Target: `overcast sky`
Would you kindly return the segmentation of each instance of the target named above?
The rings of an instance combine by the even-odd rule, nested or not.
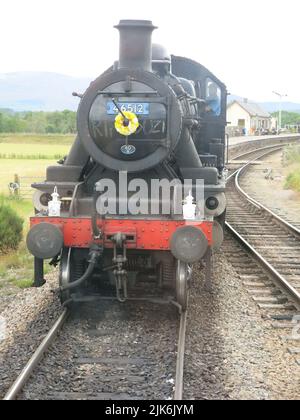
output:
[[[300,2],[296,0],[186,0],[179,2],[167,0],[83,0],[0,0],[0,37],[1,41],[0,64],[0,73],[20,71],[47,71],[94,78],[104,71],[118,57],[118,31],[112,27],[121,19],[134,19],[138,18],[152,20],[159,29],[155,31],[153,40],[166,45],[171,53],[190,57],[206,66],[224,82],[231,93],[261,101],[268,100],[276,100],[273,90],[289,95],[287,101],[300,102],[299,23]]]

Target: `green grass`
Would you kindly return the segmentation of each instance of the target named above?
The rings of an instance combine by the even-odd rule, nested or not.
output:
[[[21,288],[29,287],[33,281],[33,258],[29,253],[26,247],[25,238],[29,228],[29,218],[32,213],[32,203],[28,200],[18,200],[10,198],[5,198],[5,202],[13,208],[24,220],[23,236],[24,238],[17,250],[5,255],[0,255],[0,284],[2,288],[6,285],[12,285]]]
[[[285,165],[299,164],[300,166],[300,146],[298,145],[296,146],[292,146],[285,149],[284,154],[284,159]]]
[[[14,175],[17,174],[21,177],[22,184],[22,177],[32,177],[32,182],[33,180],[45,179],[46,171],[47,166],[56,165],[57,155],[66,155],[75,136],[53,135],[6,135],[0,134],[0,154],[8,154],[10,153],[15,155],[13,159],[0,159],[0,194],[5,194],[5,200],[24,220],[23,236],[25,239],[29,228],[29,219],[33,212],[33,208],[31,199],[16,199],[9,196],[8,184],[14,181]],[[0,286],[1,290],[9,290],[7,286],[23,289],[32,286],[33,280],[33,257],[29,253],[24,239],[19,247],[19,249],[7,255],[0,255]],[[45,275],[53,270],[45,263]],[[39,155],[52,158],[41,159]],[[20,158],[16,160],[17,154]],[[35,157],[30,159],[27,157]]]
[[[24,219],[27,219],[33,212],[33,208],[31,200],[27,200],[11,198],[12,197],[5,197],[6,201],[18,214],[18,215]]]
[[[0,149],[2,144],[16,144],[29,145],[27,144],[34,145],[51,145],[55,146],[60,145],[58,146],[65,145],[69,146],[73,143],[75,136],[73,135],[63,135],[57,134],[53,135],[31,134],[6,134],[0,133]]]
[[[292,146],[286,149],[285,148],[284,158],[285,166],[287,166],[288,173],[285,184],[285,189],[291,189],[297,192],[300,192],[300,145],[295,145],[297,146]]]
[[[24,217],[25,221],[23,234],[24,238],[18,250],[5,255],[0,255],[0,288],[2,288],[6,285],[10,285],[22,289],[31,287],[33,284],[33,267],[34,259],[27,249],[25,241],[29,226],[29,219],[32,214],[32,205],[30,201],[20,200],[17,201],[13,200],[9,200],[9,202],[18,213]],[[53,268],[45,263],[45,275],[53,271]]]
[[[8,184],[14,181],[14,175],[17,174],[21,177],[45,178],[46,167],[57,164],[57,161],[68,154],[71,145],[74,140],[74,136],[58,135],[36,135],[12,134],[10,135],[0,134],[0,194],[9,194]],[[31,183],[31,180],[24,180],[25,184]]]
[[[20,216],[18,212],[10,205],[10,200],[8,200],[4,197],[0,195],[0,252],[5,254],[11,252],[14,250],[18,249],[19,245],[23,238],[23,232],[24,220]]]
[[[63,157],[69,153],[70,146],[66,145],[39,144],[28,144],[8,143],[0,144],[0,159],[29,159],[34,160],[49,159],[59,159]]]
[[[289,174],[286,180],[285,186],[287,189],[291,189],[295,191],[300,192],[300,168],[295,170]]]
[[[46,175],[46,167],[57,164],[56,159],[47,160],[43,160],[5,159],[0,159],[0,194],[9,194],[8,184],[14,181],[14,175],[17,174],[21,177],[21,184],[22,182],[22,178],[27,177],[31,177],[33,182],[35,179],[38,181],[44,180]],[[29,180],[24,179],[25,184],[31,183],[31,179]]]
[[[33,280],[31,279],[23,279],[19,280],[17,279],[11,282],[17,287],[21,289],[25,289],[28,288],[33,287]]]

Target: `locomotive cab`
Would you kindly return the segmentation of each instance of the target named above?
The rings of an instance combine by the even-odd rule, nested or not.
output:
[[[66,160],[59,165],[48,168],[46,182],[33,184],[37,191],[34,198],[35,211],[27,241],[28,248],[35,257],[35,286],[43,285],[43,261],[49,259],[60,266],[60,290],[62,302],[66,305],[92,297],[99,299],[111,293],[121,302],[134,297],[139,289],[144,290],[144,295],[160,292],[169,302],[174,302],[184,311],[187,306],[187,293],[192,264],[206,259],[207,280],[210,281],[212,251],[221,245],[223,238],[223,223],[226,209],[224,169],[226,110],[226,88],[216,77],[201,65],[186,58],[170,56],[164,48],[151,42],[154,27],[150,21],[138,21],[124,20],[116,27],[120,32],[120,44],[119,61],[93,82],[82,97],[77,114],[78,135]]]

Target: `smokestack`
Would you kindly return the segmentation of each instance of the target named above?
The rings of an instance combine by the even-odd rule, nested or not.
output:
[[[130,69],[138,69],[148,71],[152,71],[152,33],[155,28],[151,21],[139,20],[121,20],[118,26],[114,26],[120,31],[120,42],[119,65],[119,69],[129,68]]]

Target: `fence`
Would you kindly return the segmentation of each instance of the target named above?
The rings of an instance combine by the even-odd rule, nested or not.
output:
[[[20,176],[16,173],[14,176],[14,181],[10,183],[8,187],[9,187],[10,195],[26,199],[31,199],[34,192],[34,189],[30,186],[34,183],[38,181],[42,181],[45,179],[41,177],[26,177]]]

